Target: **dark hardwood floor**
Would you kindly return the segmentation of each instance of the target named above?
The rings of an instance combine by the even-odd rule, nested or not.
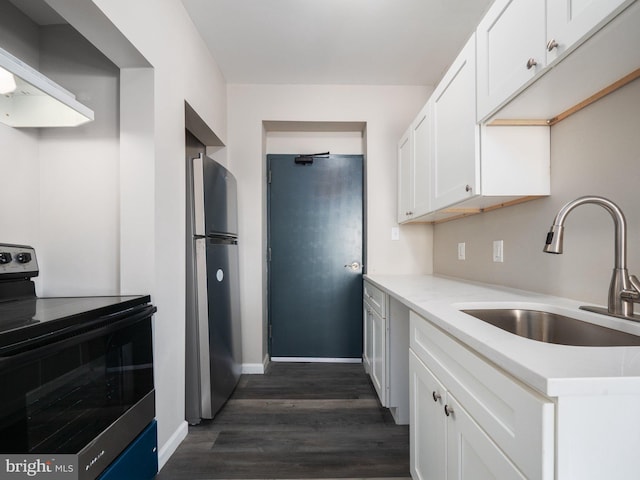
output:
[[[396,425],[388,410],[381,408],[374,390],[361,364],[275,363],[271,363],[265,375],[243,375],[232,397],[213,420],[189,428],[189,435],[157,476],[156,480],[260,479],[409,478],[409,427]]]

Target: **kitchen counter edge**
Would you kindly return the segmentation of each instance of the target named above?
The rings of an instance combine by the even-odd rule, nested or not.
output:
[[[435,275],[398,275],[366,274],[363,278],[407,306],[411,310],[446,332],[460,342],[511,375],[535,390],[549,397],[569,395],[640,395],[640,347],[584,347],[550,344],[519,337],[461,312],[461,308],[519,308],[540,309],[578,317],[582,320],[634,334],[640,336],[640,323],[578,310],[584,302],[506,287]]]

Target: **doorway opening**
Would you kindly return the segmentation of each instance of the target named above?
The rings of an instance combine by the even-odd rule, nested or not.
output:
[[[267,267],[267,331],[269,355],[272,361],[339,362],[362,362],[362,277],[366,255],[365,168],[365,124],[353,122],[265,122],[267,158]],[[328,151],[344,153],[310,155],[312,151]]]

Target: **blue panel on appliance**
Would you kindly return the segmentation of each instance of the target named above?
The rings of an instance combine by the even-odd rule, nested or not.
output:
[[[158,470],[157,443],[157,422],[154,420],[98,478],[98,480],[152,480],[155,476]]]

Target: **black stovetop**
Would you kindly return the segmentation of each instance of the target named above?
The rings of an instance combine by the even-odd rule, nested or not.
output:
[[[121,312],[150,302],[150,297],[145,294],[135,296],[103,296],[81,297],[58,297],[44,298],[30,297],[0,302],[0,348],[19,342],[47,334],[84,322],[95,320],[101,317]]]
[[[38,276],[39,272],[35,249],[27,245],[0,243],[0,348],[53,333],[71,327],[82,327],[82,323],[96,320],[135,308],[150,302],[149,295],[125,296],[54,297],[37,298],[32,278]]]

